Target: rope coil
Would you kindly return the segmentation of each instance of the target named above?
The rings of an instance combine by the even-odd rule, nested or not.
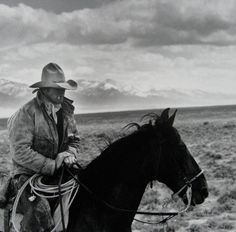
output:
[[[19,231],[16,221],[16,210],[21,196],[28,184],[30,185],[32,193],[36,196],[48,199],[51,199],[59,197],[59,186],[57,185],[49,185],[45,184],[42,182],[43,176],[38,174],[35,174],[25,182],[23,186],[19,190],[13,205],[12,214],[12,223],[14,228],[16,232],[20,232]],[[69,200],[64,210],[64,213],[68,212],[69,209],[78,191],[79,187],[78,183],[73,179],[73,178],[68,181],[60,185],[60,191],[62,196],[68,194]],[[55,227],[50,231],[52,232],[56,232],[56,230],[61,222],[60,218],[55,223]]]
[[[47,199],[59,197],[59,189],[58,185],[49,185],[45,184],[42,182],[43,176],[39,175],[35,174],[37,175],[32,176],[29,181],[29,184],[33,193],[38,196],[43,198],[47,198]],[[79,185],[72,179],[70,179],[70,180],[66,182],[61,184],[61,195],[64,195],[74,190]]]

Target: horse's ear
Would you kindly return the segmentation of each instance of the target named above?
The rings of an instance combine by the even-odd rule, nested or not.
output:
[[[172,115],[168,120],[169,125],[171,125],[172,126],[174,122],[175,116],[176,116],[177,108],[174,113]]]
[[[161,114],[161,119],[163,122],[167,122],[169,118],[169,112],[170,108],[167,108],[164,110],[163,111]]]

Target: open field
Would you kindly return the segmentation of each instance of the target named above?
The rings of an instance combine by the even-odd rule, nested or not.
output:
[[[193,155],[205,172],[209,187],[209,197],[202,205],[192,208],[185,214],[174,219],[168,223],[167,231],[175,231],[180,232],[184,231],[199,232],[212,231],[216,232],[227,231],[236,231],[236,106],[226,106],[224,107],[192,108],[186,109],[179,109],[175,122],[175,126],[179,131],[184,141]],[[140,122],[141,116],[148,112],[153,112],[151,111],[136,111],[113,113],[78,115],[76,117],[81,138],[81,158],[83,163],[87,164],[101,152],[99,151],[106,146],[103,136],[116,137],[123,133],[120,129],[130,122]],[[165,186],[159,183],[155,183],[152,189],[148,186],[142,201],[140,205],[140,209],[151,210],[161,209],[161,204],[171,193]],[[5,126],[6,120],[0,120],[0,174],[8,173],[11,165],[7,135]],[[133,224],[133,230],[142,232],[146,231],[151,232],[164,231],[162,226],[146,225],[135,222]],[[147,220],[157,220],[159,219],[153,218],[136,217]],[[182,207],[181,203],[177,202],[178,207]]]

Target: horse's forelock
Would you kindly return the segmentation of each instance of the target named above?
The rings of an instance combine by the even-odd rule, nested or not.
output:
[[[130,123],[126,125],[126,126],[121,129],[124,130],[126,129],[127,130],[131,128],[136,127],[137,131],[138,130],[142,127],[137,123],[133,123],[135,122],[131,123]]]

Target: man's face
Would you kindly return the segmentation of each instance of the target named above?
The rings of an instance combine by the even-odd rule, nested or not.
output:
[[[44,93],[48,99],[50,101],[54,104],[61,104],[63,101],[65,93],[65,89],[61,88],[60,89],[58,88],[46,88],[44,92]]]

